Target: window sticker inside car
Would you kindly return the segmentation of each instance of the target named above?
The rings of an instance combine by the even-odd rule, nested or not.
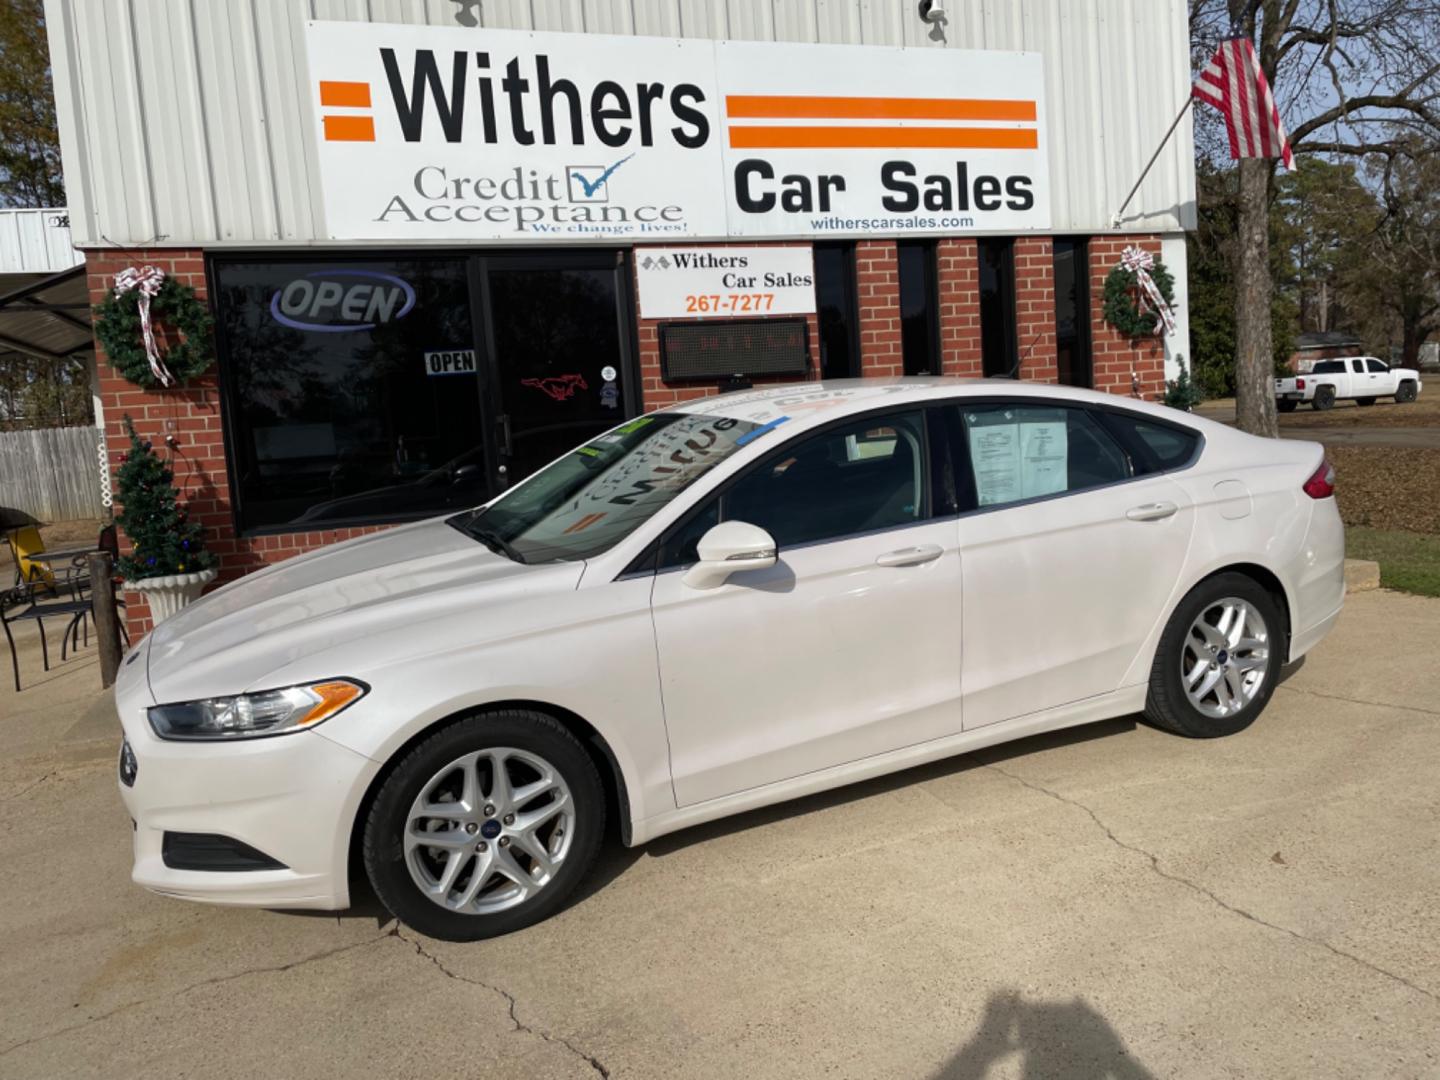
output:
[[[743,446],[774,429],[790,419],[788,415],[777,418],[747,433],[736,440],[736,446]]]
[[[1012,410],[966,414],[968,438],[979,506],[998,505],[1060,492],[1066,489],[1068,473],[1068,443],[1065,419],[1042,419]]]

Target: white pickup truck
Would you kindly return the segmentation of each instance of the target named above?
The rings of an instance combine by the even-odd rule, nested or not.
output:
[[[1289,378],[1277,378],[1274,383],[1277,408],[1282,412],[1292,412],[1303,402],[1309,402],[1316,411],[1329,410],[1337,400],[1354,399],[1359,406],[1373,405],[1379,397],[1393,397],[1397,403],[1413,402],[1421,390],[1421,380],[1417,370],[1405,368],[1393,368],[1375,357],[1348,357],[1317,361],[1310,372]]]

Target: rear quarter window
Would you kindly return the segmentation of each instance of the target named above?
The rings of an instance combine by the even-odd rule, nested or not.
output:
[[[1312,374],[1322,374],[1345,373],[1344,361],[1334,360],[1336,361],[1325,361],[1317,362],[1312,369]]]
[[[1119,438],[1136,453],[1136,473],[1168,471],[1184,467],[1192,460],[1200,444],[1198,433],[1129,413],[1108,411],[1104,414],[1106,423]]]

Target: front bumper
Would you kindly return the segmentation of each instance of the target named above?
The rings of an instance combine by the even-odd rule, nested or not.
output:
[[[163,895],[221,904],[336,910],[348,906],[348,858],[351,829],[360,801],[380,765],[324,737],[320,730],[218,744],[164,741],[153,735],[136,695],[117,695],[121,718],[136,765],[133,787],[120,783],[120,792],[134,823],[134,882]],[[166,864],[163,849],[165,832],[207,834],[235,839],[283,865],[282,869],[212,871],[175,868]]]

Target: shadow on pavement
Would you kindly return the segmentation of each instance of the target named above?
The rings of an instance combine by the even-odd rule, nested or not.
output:
[[[761,808],[663,836],[645,845],[643,850],[650,856],[661,857],[714,838],[742,832],[778,821],[821,811],[928,781],[951,776],[976,768],[1043,750],[1066,746],[1135,730],[1139,717],[1130,716],[1112,719],[1029,737],[971,752],[827,791]]]
[[[978,1030],[936,1075],[935,1080],[982,1080],[996,1062],[1018,1055],[1023,1080],[1049,1080],[1058,1076],[1076,1080],[1154,1080],[1154,1074],[1132,1057],[1119,1035],[1094,1008],[1078,997],[1068,1002],[1027,1002],[1016,991],[1001,991],[991,996]]]

